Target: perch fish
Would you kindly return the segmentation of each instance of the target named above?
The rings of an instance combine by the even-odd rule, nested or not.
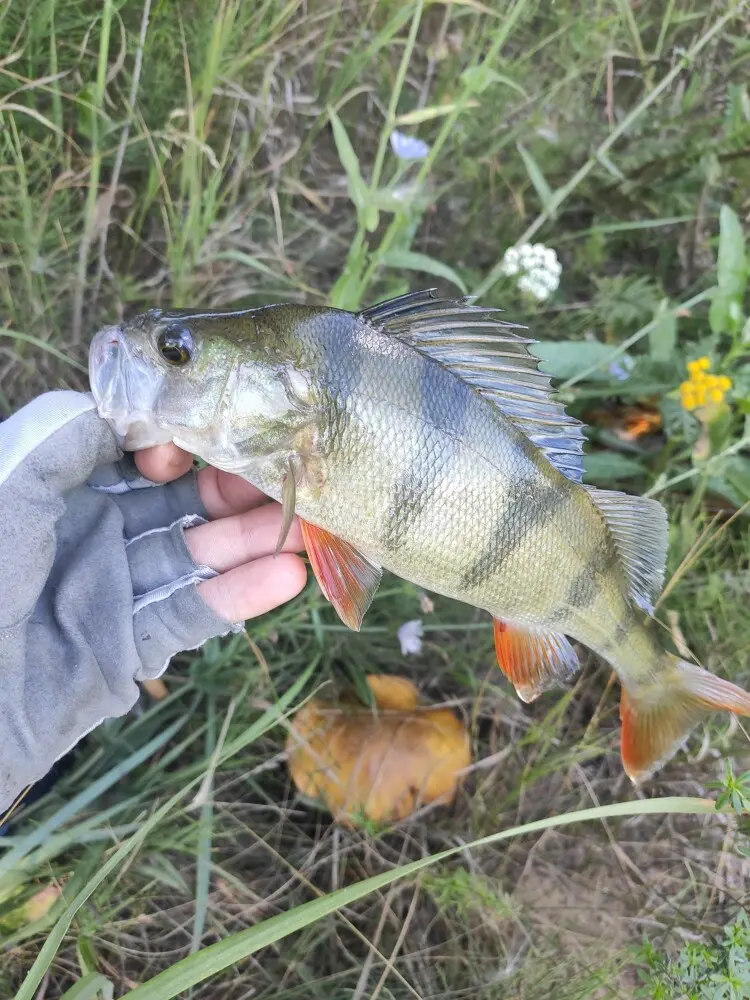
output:
[[[90,381],[98,409],[130,450],[170,441],[219,468],[242,476],[284,506],[284,531],[298,514],[310,563],[323,592],[346,625],[358,630],[385,569],[423,588],[485,610],[493,619],[497,662],[525,702],[570,679],[579,666],[571,638],[594,651],[614,668],[621,683],[621,757],[630,779],[642,781],[677,751],[704,713],[719,709],[750,716],[750,694],[663,649],[651,616],[665,577],[667,514],[659,502],[583,484],[583,424],[567,414],[530,349],[534,342],[468,299],[440,299],[430,290],[401,296],[357,313],[332,308],[282,304],[236,311],[151,310],[97,333],[90,347]]]

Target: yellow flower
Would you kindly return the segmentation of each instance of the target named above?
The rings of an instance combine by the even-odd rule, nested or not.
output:
[[[708,374],[711,364],[710,359],[705,356],[687,363],[687,368],[690,378],[679,385],[679,390],[682,406],[688,411],[703,407],[708,403],[718,405],[722,403],[726,394],[732,387],[731,379],[726,376],[719,376]]]

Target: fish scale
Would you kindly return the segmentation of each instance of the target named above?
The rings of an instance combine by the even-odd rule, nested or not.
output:
[[[483,609],[492,615],[497,662],[522,699],[530,702],[552,687],[566,683],[579,666],[573,638],[610,662],[621,682],[621,759],[632,780],[642,780],[676,751],[706,712],[719,709],[750,715],[750,694],[663,649],[652,625],[653,606],[663,586],[667,546],[667,514],[657,501],[583,485],[583,425],[566,413],[531,350],[532,341],[467,299],[439,299],[429,290],[398,297],[358,313],[320,307],[284,305],[233,311],[154,310],[97,334],[90,348],[90,379],[99,411],[132,450],[170,440],[219,468],[240,474],[284,506],[284,531],[297,513],[311,566],[324,594],[347,625],[358,630],[386,569],[424,588]]]

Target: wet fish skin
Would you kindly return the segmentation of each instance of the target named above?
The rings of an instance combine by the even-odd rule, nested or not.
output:
[[[548,382],[525,345],[494,318],[460,300],[442,303],[418,294],[359,314],[333,309],[285,305],[230,312],[149,312],[92,343],[91,382],[102,414],[124,427],[137,416],[138,446],[169,439],[218,467],[243,475],[271,497],[281,501],[290,471],[294,476],[294,502],[321,585],[347,622],[357,627],[383,567],[421,587],[480,607],[494,616],[499,662],[526,701],[570,675],[578,664],[567,635],[609,660],[623,684],[623,759],[632,778],[642,776],[673,751],[705,709],[720,707],[750,714],[750,695],[664,651],[649,625],[649,604],[662,584],[667,517],[658,503],[594,489],[580,484],[581,429],[552,399]],[[188,365],[167,365],[157,345],[168,332],[180,331],[193,347]]]

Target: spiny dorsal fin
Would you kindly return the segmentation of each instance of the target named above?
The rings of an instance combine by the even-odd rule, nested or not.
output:
[[[630,495],[616,491],[602,490],[586,485],[585,488],[602,514],[612,534],[630,580],[632,598],[649,615],[653,614],[654,602],[663,588],[668,544],[668,518],[664,508],[657,500]]]
[[[446,367],[500,409],[545,455],[549,461],[571,481],[582,483],[584,433],[582,423],[567,414],[563,404],[554,400],[550,376],[538,370],[539,361],[527,348],[536,341],[508,332],[523,327],[498,320],[494,316],[499,310],[474,306],[470,297],[438,299],[434,289],[411,293],[383,302],[362,312],[361,317],[384,332],[393,335]]]

